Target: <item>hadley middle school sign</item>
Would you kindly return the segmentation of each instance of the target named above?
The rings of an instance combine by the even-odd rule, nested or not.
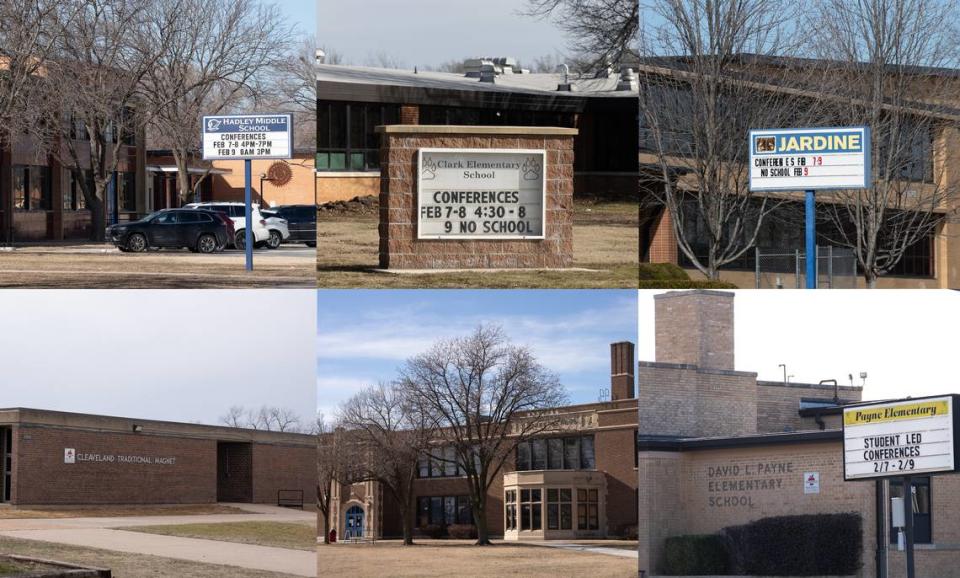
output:
[[[870,132],[868,127],[849,127],[845,128],[803,128],[751,130],[749,134],[750,158],[750,176],[749,187],[751,191],[810,191],[824,189],[866,188],[870,186]]]
[[[844,480],[883,478],[956,471],[958,467],[955,437],[958,421],[956,402],[958,396],[947,396],[920,398],[845,407],[843,413],[844,462]]]
[[[464,149],[420,149],[418,157],[418,239],[544,239],[546,151],[541,150]]]
[[[265,114],[263,115],[242,115],[208,116],[203,117],[202,146],[204,160],[269,159],[288,159],[292,157],[293,150],[292,131],[292,119],[290,114]]]

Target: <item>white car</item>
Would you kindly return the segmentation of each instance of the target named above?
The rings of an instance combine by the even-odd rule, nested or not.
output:
[[[270,249],[276,249],[284,242],[289,239],[290,235],[287,220],[277,216],[276,212],[265,208],[261,213],[264,217],[266,221],[266,225],[270,235],[266,245]]]
[[[183,208],[197,209],[215,211],[226,213],[234,223],[235,235],[233,243],[236,248],[242,251],[245,247],[245,233],[246,227],[245,204],[241,202],[202,202],[186,204]],[[254,242],[255,246],[269,244],[270,234],[266,220],[259,210],[259,204],[252,204],[252,213]]]

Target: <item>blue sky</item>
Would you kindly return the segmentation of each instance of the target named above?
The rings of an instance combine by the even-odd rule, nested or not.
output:
[[[381,52],[389,55],[407,68],[439,65],[447,61],[479,56],[510,56],[526,63],[545,55],[564,54],[567,44],[564,34],[551,22],[517,14],[527,5],[525,0],[488,0],[474,4],[444,0],[421,0],[409,1],[387,0],[318,0],[317,38],[319,46],[341,52],[348,64],[360,65],[373,64],[372,60]]]
[[[303,34],[316,35],[317,7],[321,0],[283,0],[276,3],[287,17],[291,24],[295,24]]]
[[[317,304],[317,399],[319,412],[331,417],[338,405],[363,387],[392,379],[406,359],[427,349],[439,339],[467,334],[480,323],[496,323],[503,327],[514,343],[529,346],[543,364],[558,374],[573,403],[596,401],[601,388],[609,388],[609,344],[618,341],[637,341],[637,300],[635,291],[495,290],[416,290],[412,291],[364,290],[344,291],[320,290]]]

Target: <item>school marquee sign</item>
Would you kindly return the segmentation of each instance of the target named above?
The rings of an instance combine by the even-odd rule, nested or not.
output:
[[[418,151],[418,239],[544,239],[546,151],[542,150],[478,149],[441,149],[425,148]]]
[[[850,406],[843,410],[844,480],[856,480],[951,472],[960,469],[955,435],[959,424],[956,405],[957,395],[909,399],[888,402]]]
[[[749,187],[751,191],[810,191],[824,189],[866,188],[870,186],[870,130],[866,127],[847,127],[843,128],[799,128],[750,130],[749,137],[750,164]]]

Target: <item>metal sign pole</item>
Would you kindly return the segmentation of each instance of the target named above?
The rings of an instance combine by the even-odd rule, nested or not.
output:
[[[245,255],[246,271],[253,271],[253,233],[251,188],[252,172],[252,159],[244,159],[245,185],[245,211],[246,221],[245,232]]]
[[[815,230],[815,190],[807,190],[805,196],[805,220],[806,242],[806,289],[817,289],[816,268],[817,264]]]
[[[914,549],[914,524],[912,476],[904,476],[902,485],[904,492],[904,510],[906,541],[906,560],[907,578],[915,578]]]

